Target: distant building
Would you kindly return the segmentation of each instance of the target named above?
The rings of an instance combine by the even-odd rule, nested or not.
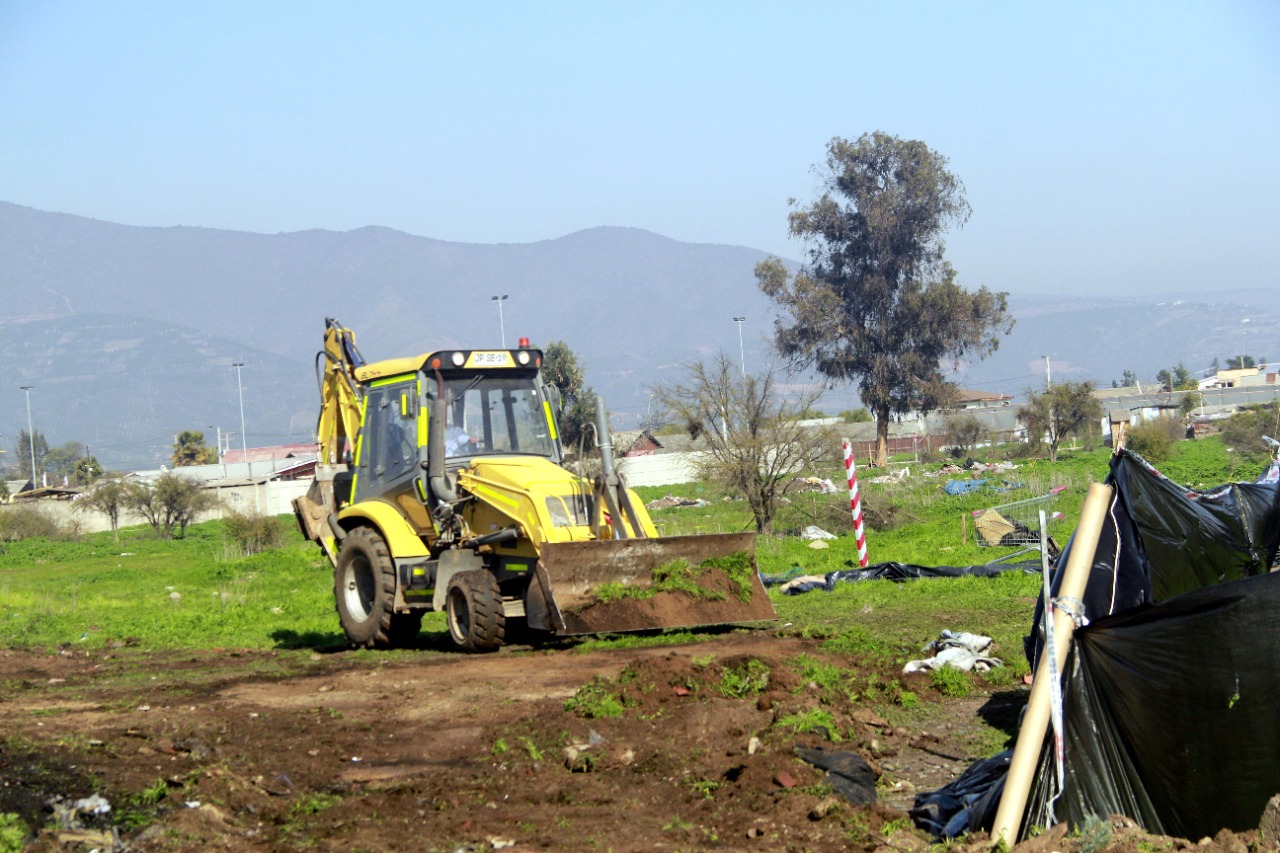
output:
[[[1011,406],[1013,395],[986,392],[969,389],[958,389],[955,407],[959,409],[965,409],[984,408],[994,406]]]
[[[247,453],[242,449],[229,449],[222,454],[220,462],[225,464],[242,463],[246,461],[253,463],[276,461],[282,461],[288,459],[315,458],[318,453],[318,445],[313,443],[248,448]]]
[[[1200,381],[1199,389],[1250,387],[1280,384],[1280,364],[1262,364],[1253,367],[1222,370],[1218,370],[1214,375]]]

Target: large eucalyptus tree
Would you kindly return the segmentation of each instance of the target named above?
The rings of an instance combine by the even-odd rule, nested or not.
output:
[[[921,142],[876,132],[851,141],[837,137],[829,143],[825,168],[817,167],[823,183],[821,195],[807,206],[794,205],[789,217],[789,232],[806,243],[806,263],[792,276],[778,258],[769,258],[755,268],[759,285],[783,310],[775,328],[775,348],[796,367],[815,370],[832,382],[856,382],[862,402],[877,418],[877,462],[886,462],[888,427],[891,416],[943,408],[956,389],[943,372],[944,361],[956,366],[963,358],[983,358],[997,348],[1000,335],[1012,329],[1005,293],[994,293],[983,287],[972,293],[961,287],[944,255],[943,233],[952,225],[963,225],[970,212],[961,182],[946,168],[947,160]]]

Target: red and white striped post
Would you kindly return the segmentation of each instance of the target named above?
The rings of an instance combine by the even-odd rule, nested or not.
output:
[[[861,502],[858,487],[852,447],[849,441],[845,440],[843,444],[844,458],[847,473],[854,530],[858,548],[859,567],[864,568],[868,567],[868,560],[866,539]]]

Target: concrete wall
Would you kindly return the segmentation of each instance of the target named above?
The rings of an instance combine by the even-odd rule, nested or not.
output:
[[[292,514],[291,499],[305,494],[310,485],[310,480],[277,481],[255,486],[243,486],[216,490],[223,505],[199,516],[197,521],[221,518],[229,509],[246,514],[258,513],[267,515]],[[76,511],[73,501],[57,500],[39,500],[34,502],[0,505],[0,513],[14,506],[35,506],[64,523],[77,525],[85,533],[111,530],[109,520],[104,514],[92,511],[86,512]],[[127,513],[120,518],[120,527],[148,524],[142,517]]]
[[[698,459],[707,455],[705,451],[673,453],[622,458],[616,460],[616,467],[626,480],[628,486],[660,486],[691,482],[697,480],[696,467]]]

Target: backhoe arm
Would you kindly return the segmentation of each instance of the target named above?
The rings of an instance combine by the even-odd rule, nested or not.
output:
[[[360,430],[360,406],[362,395],[359,383],[355,380],[355,370],[366,363],[356,347],[354,333],[343,327],[334,318],[326,318],[324,348],[317,356],[317,371],[320,375],[321,405],[317,429],[321,464],[334,464],[343,461],[344,446],[348,445],[353,449]]]

